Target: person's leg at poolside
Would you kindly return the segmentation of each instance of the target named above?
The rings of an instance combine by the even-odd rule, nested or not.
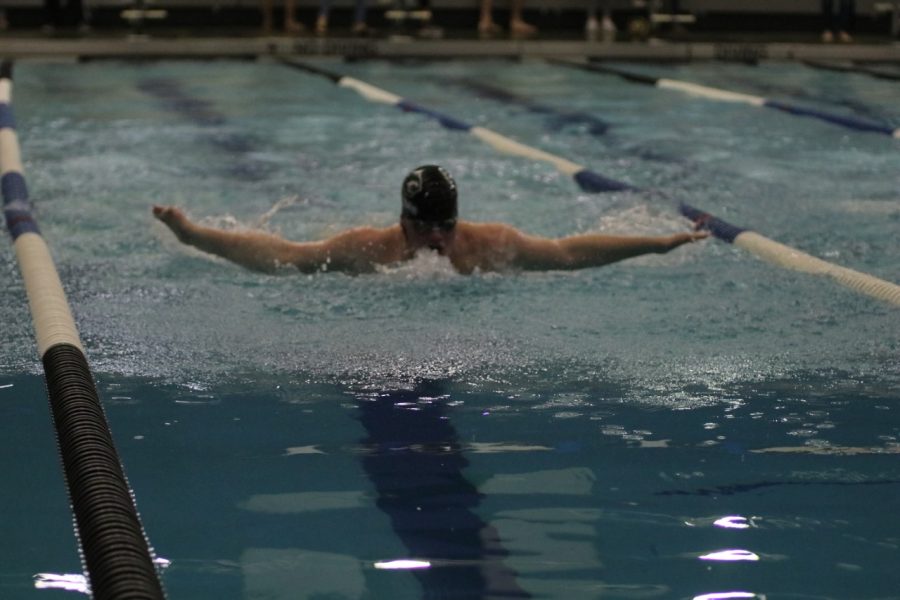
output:
[[[295,34],[302,32],[304,28],[302,24],[295,20],[295,0],[284,0],[284,29],[286,33]]]
[[[321,0],[315,28],[316,35],[323,35],[327,34],[331,1],[332,0]]]
[[[510,0],[511,2],[509,31],[512,36],[531,36],[537,33],[536,27],[524,21],[522,14],[524,0]]]
[[[821,0],[821,13],[823,21],[823,30],[821,36],[822,41],[826,43],[834,42],[834,29],[833,0]]]
[[[497,35],[503,31],[493,20],[492,11],[492,0],[481,0],[480,7],[480,14],[478,26],[478,31],[481,36],[490,36]]]
[[[352,29],[353,35],[365,35],[371,31],[366,22],[367,8],[367,0],[356,0],[356,5],[354,13],[354,19]]]
[[[848,43],[853,41],[852,37],[849,32],[852,28],[852,23],[854,16],[855,9],[854,4],[854,0],[841,0],[839,9],[838,32],[837,34],[839,42]]]

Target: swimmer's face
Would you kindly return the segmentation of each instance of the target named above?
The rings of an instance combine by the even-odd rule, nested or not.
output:
[[[456,219],[451,219],[435,222],[416,220],[404,217],[402,222],[408,243],[415,250],[422,248],[428,248],[436,251],[440,254],[444,254],[455,237],[456,227]]]

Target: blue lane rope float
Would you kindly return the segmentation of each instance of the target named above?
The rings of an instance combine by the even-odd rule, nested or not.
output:
[[[282,63],[293,68],[328,78],[337,85],[351,89],[369,101],[392,105],[404,111],[417,113],[435,120],[447,129],[466,132],[486,143],[501,152],[551,164],[560,171],[572,177],[582,190],[593,193],[628,190],[635,189],[631,185],[606,177],[572,161],[523,144],[486,128],[471,125],[456,118],[420,105],[365,82],[348,76],[344,76],[309,64],[285,59]]]
[[[132,492],[127,482],[57,270],[31,211],[11,105],[12,63],[4,60],[0,65],[0,189],[7,228],[12,238],[30,306],[39,353],[43,363],[51,408],[84,567],[93,598],[100,600],[126,599],[159,600],[165,597],[149,544],[135,507]]]
[[[900,140],[900,127],[896,128],[850,116],[846,116],[791,104],[759,96],[710,87],[684,81],[662,78],[655,78],[600,64],[557,59],[551,62],[589,71],[617,76],[628,81],[665,89],[677,90],[690,95],[716,101],[739,103],[759,107],[769,108],[795,115],[814,118],[833,124],[858,131],[884,134]]]
[[[680,212],[699,228],[705,229],[721,240],[742,248],[768,262],[787,269],[828,277],[840,284],[859,293],[867,295],[891,304],[900,307],[900,286],[864,273],[830,263],[769,239],[753,231],[738,227],[687,204],[680,204]]]

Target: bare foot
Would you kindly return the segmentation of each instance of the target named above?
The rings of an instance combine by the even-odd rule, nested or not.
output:
[[[284,26],[285,32],[290,35],[295,35],[299,34],[303,32],[305,28],[302,24],[296,21],[292,20],[287,20]]]
[[[328,18],[324,16],[320,15],[317,19],[316,23],[315,30],[316,35],[323,36],[327,34],[328,30]]]
[[[364,22],[355,22],[352,28],[352,32],[354,36],[361,37],[371,36],[373,34],[373,30]]]
[[[531,37],[536,35],[538,31],[536,27],[520,19],[510,21],[510,34],[515,37]]]
[[[501,27],[492,21],[489,20],[485,21],[484,20],[479,22],[478,29],[479,36],[483,38],[488,38],[500,35],[503,31]]]

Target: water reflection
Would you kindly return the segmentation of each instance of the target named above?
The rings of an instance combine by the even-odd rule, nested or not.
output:
[[[746,550],[736,549],[729,549],[706,554],[699,557],[700,560],[717,561],[721,561],[725,562],[732,561],[757,561],[761,558],[754,553]]]
[[[750,528],[751,525],[747,518],[739,516],[726,516],[714,521],[714,525],[721,528],[744,529]]]
[[[765,595],[758,595],[754,593],[741,591],[731,591],[729,592],[719,592],[700,595],[693,598],[693,600],[720,600],[743,599],[751,599],[755,598],[761,600],[765,600]]]
[[[90,594],[90,589],[86,576],[79,574],[65,574],[39,573],[34,576],[35,589],[55,589]]]
[[[503,547],[497,531],[483,521],[475,511],[482,498],[476,487],[464,477],[462,472],[468,463],[462,453],[457,433],[447,415],[446,395],[438,382],[424,382],[414,389],[361,394],[357,396],[361,422],[368,434],[362,443],[370,450],[362,456],[361,464],[377,491],[377,506],[390,518],[393,529],[413,557],[420,557],[418,567],[411,570],[424,589],[425,597],[436,600],[446,598],[527,598],[531,596],[517,584],[515,572],[502,562],[508,553]],[[410,569],[411,563],[404,561],[402,565]]]
[[[406,570],[430,568],[432,564],[428,561],[406,559],[396,559],[398,560],[386,561],[379,561],[374,563],[374,567],[377,569],[388,570]]]
[[[86,575],[82,574],[66,574],[44,573],[38,573],[33,576],[35,589],[53,589],[76,592],[91,595],[91,589]],[[171,565],[171,561],[161,557],[154,557],[153,562],[161,572]]]

